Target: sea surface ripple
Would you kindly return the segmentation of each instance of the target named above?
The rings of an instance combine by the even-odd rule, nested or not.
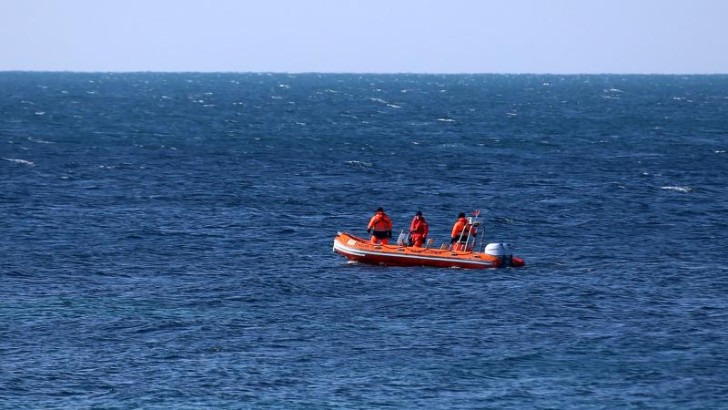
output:
[[[350,409],[390,408],[573,409],[719,409],[728,407],[728,156],[728,76],[393,75],[212,73],[50,73],[2,72],[0,84],[0,409],[112,408],[117,409],[221,408]],[[364,236],[366,222],[379,205],[391,215],[396,233],[406,228],[415,211],[422,210],[438,244],[446,241],[457,213],[481,209],[487,240],[511,242],[527,268],[479,271],[425,268],[397,268],[351,264],[330,249],[337,230]]]

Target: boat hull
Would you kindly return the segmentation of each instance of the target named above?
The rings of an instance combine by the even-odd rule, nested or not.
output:
[[[518,267],[526,265],[522,259],[515,257],[504,258],[477,252],[462,252],[443,249],[408,247],[397,245],[385,245],[373,244],[366,240],[346,233],[339,233],[334,240],[333,251],[353,261],[374,265],[397,266],[426,266],[446,268],[481,269],[489,269],[509,266]]]

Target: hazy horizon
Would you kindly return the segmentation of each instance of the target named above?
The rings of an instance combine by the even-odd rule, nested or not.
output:
[[[417,74],[646,74],[691,75],[728,73],[728,53],[724,52],[728,29],[723,20],[728,13],[728,2],[717,0],[632,1],[516,0],[510,2],[454,0],[449,1],[375,0],[368,2],[312,0],[302,2],[271,0],[262,4],[223,0],[209,2],[160,0],[152,2],[137,0],[97,2],[92,0],[38,0],[6,3],[0,16],[0,71],[79,72],[173,72]]]

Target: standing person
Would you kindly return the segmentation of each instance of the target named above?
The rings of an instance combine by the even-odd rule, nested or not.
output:
[[[388,238],[392,238],[392,223],[389,217],[384,212],[383,208],[379,207],[376,212],[375,215],[371,218],[367,228],[367,232],[372,234],[370,242],[376,244],[380,243],[385,245],[388,244]]]
[[[428,224],[423,216],[421,211],[417,211],[415,216],[412,221],[410,227],[411,245],[417,247],[422,247],[426,240],[429,230]]]
[[[468,239],[472,236],[476,236],[476,231],[462,212],[458,214],[458,218],[453,226],[451,234],[451,243],[454,251],[463,251],[468,250],[467,245]]]

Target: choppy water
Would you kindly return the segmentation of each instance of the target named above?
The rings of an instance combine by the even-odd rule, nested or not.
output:
[[[728,76],[515,76],[204,74],[96,74],[4,72],[0,82],[0,408],[272,408],[715,409],[728,407],[728,223]],[[529,265],[524,269],[479,271],[351,265],[330,250],[337,230],[363,235],[370,215],[380,205],[393,217],[396,231],[405,228],[416,209],[423,211],[438,242],[445,240],[457,213],[481,209],[490,241],[509,241]]]

